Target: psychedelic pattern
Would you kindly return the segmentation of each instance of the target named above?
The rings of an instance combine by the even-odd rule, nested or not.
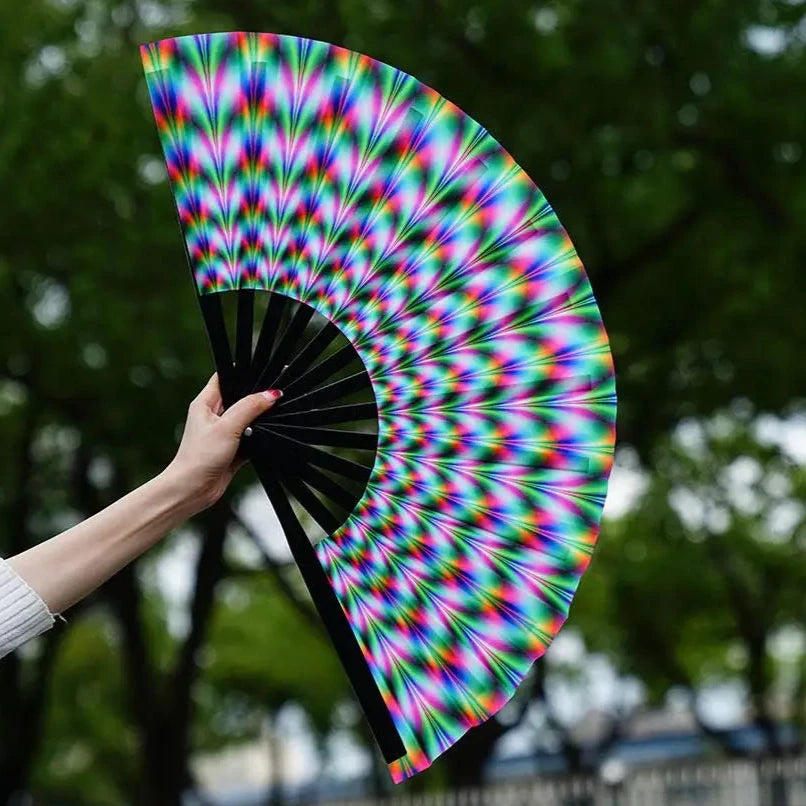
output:
[[[340,529],[315,547],[408,752],[389,767],[396,782],[422,770],[466,732],[501,709],[561,627],[595,544],[614,450],[615,380],[608,342],[592,291],[572,243],[539,189],[485,129],[433,90],[403,72],[357,53],[317,41],[263,33],[221,33],[164,40],[141,48],[148,86],[195,280],[200,295],[246,287],[275,291],[306,303],[340,327],[358,352],[370,375],[378,407],[379,448],[365,495]]]

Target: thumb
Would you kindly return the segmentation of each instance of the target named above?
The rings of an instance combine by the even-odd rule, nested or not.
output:
[[[221,419],[239,438],[250,423],[254,421],[259,415],[270,409],[283,394],[280,390],[272,389],[246,396],[235,403],[222,415]]]

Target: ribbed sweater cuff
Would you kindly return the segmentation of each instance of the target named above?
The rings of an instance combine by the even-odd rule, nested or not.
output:
[[[54,618],[41,598],[13,569],[6,561],[0,558],[0,657],[4,656],[25,642],[49,629],[54,624]]]

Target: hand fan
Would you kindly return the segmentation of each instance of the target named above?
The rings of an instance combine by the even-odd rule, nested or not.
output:
[[[227,406],[249,391],[277,386],[285,391],[282,401],[249,428],[242,441],[284,529],[296,561],[397,782],[423,769],[467,731],[502,708],[561,626],[595,543],[614,448],[615,382],[608,342],[587,277],[566,233],[540,191],[485,129],[434,91],[403,72],[358,53],[317,41],[261,33],[220,33],[169,39],[141,47],[144,67],[191,269]]]

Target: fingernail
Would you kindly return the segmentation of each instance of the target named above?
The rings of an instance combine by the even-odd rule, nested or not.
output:
[[[270,389],[262,392],[262,394],[270,400],[275,401],[280,398],[281,398],[283,394],[281,390],[277,389]]]

